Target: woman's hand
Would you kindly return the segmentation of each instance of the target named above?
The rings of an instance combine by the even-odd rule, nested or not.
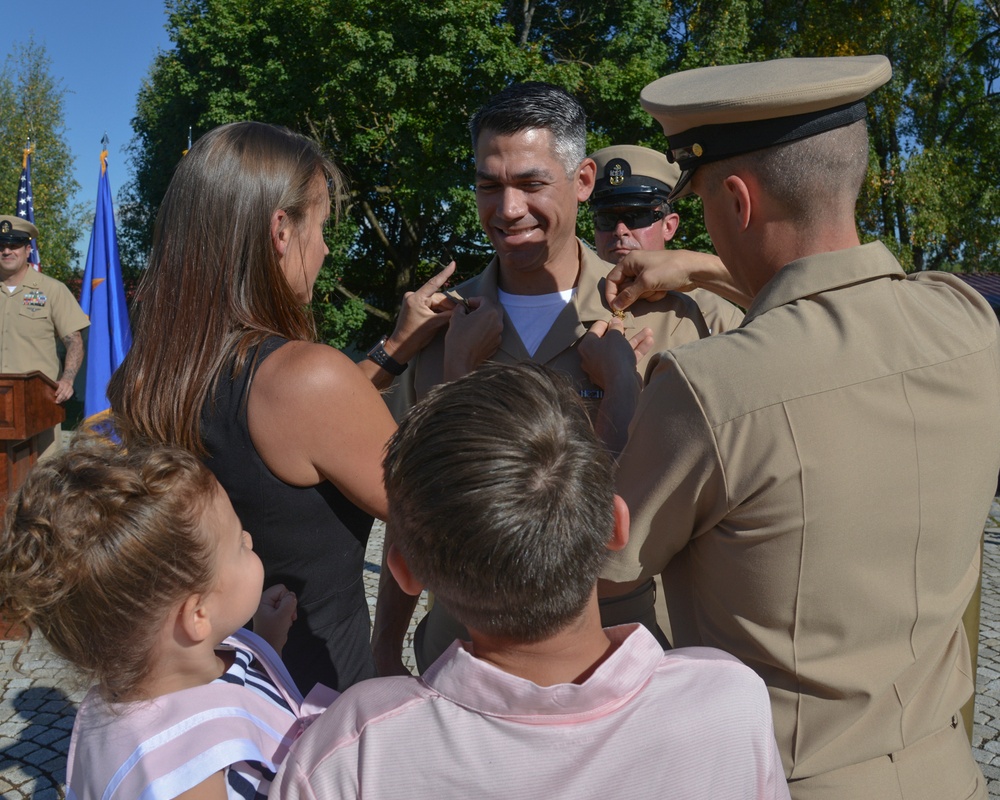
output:
[[[393,333],[389,336],[385,344],[386,352],[400,363],[405,364],[427,345],[438,331],[448,324],[456,302],[440,291],[454,272],[456,264],[452,261],[417,290],[405,294]]]
[[[457,304],[452,298],[440,291],[454,272],[456,263],[452,261],[414,292],[407,292],[404,296],[394,330],[383,344],[386,354],[400,364],[405,365],[431,342],[434,336],[447,325]],[[357,365],[377,389],[384,390],[390,386],[394,376],[368,359],[364,359]]]

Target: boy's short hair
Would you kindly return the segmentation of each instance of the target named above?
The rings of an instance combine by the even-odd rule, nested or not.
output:
[[[581,614],[606,559],[614,522],[613,463],[594,433],[586,409],[565,378],[543,366],[526,363],[514,366],[488,363],[455,382],[435,387],[406,417],[390,441],[384,462],[391,539],[404,557],[413,575],[435,592],[456,619],[475,631],[529,643],[552,636]]]

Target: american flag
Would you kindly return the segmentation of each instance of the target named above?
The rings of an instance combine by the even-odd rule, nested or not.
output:
[[[17,216],[23,218],[34,225],[33,199],[31,185],[31,156],[33,149],[29,140],[23,151],[23,163],[19,186],[17,204]],[[40,261],[37,242],[34,238],[31,242],[31,251],[29,257],[29,262],[36,271],[40,271]]]

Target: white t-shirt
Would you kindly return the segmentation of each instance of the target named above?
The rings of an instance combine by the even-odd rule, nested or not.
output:
[[[553,293],[538,295],[520,295],[510,294],[498,288],[498,299],[512,322],[529,355],[533,356],[542,341],[548,333],[559,314],[573,299],[576,288]]]

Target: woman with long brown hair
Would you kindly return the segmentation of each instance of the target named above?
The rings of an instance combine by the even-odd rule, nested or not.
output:
[[[108,394],[123,441],[177,444],[202,456],[226,489],[265,566],[265,585],[283,583],[298,596],[298,614],[283,655],[294,678],[305,693],[318,681],[340,690],[375,673],[370,650],[369,617],[362,578],[365,548],[373,517],[387,516],[380,458],[395,424],[376,390],[359,367],[337,350],[314,342],[315,327],[308,305],[314,282],[328,250],[322,234],[332,205],[342,194],[341,174],[310,139],[275,126],[250,122],[220,126],[201,137],[179,164],[159,210],[149,264],[140,287],[134,340],[130,353],[109,384]]]

